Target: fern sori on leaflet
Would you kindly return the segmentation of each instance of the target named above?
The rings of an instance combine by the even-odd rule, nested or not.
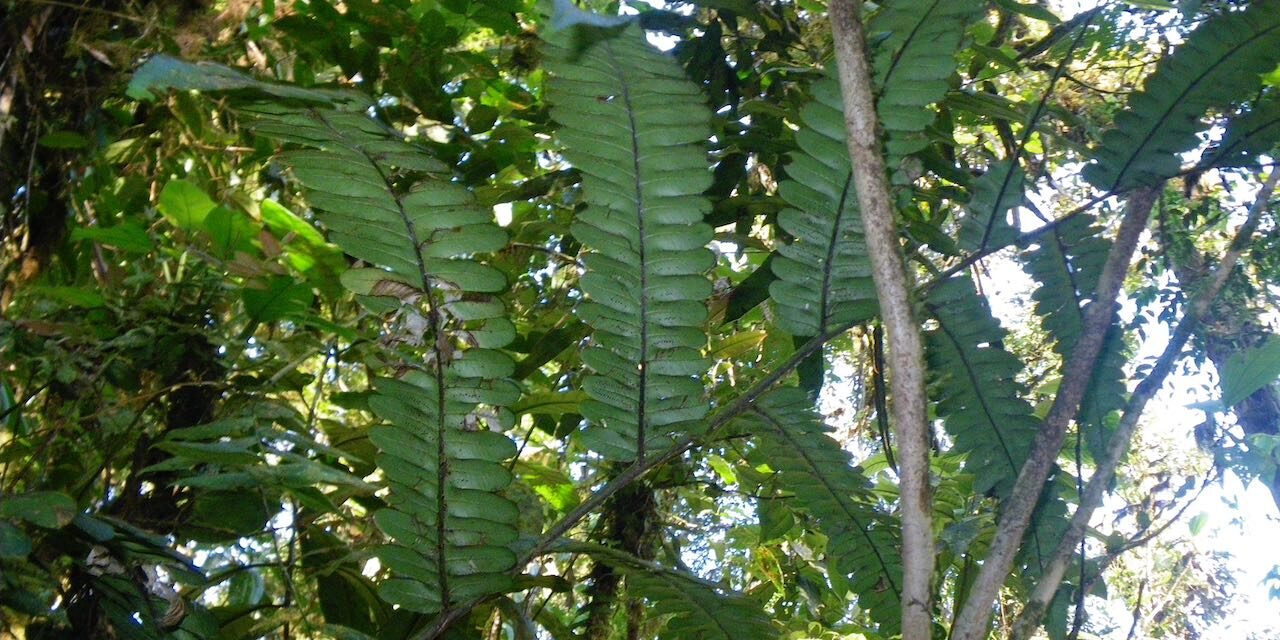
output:
[[[800,388],[784,387],[768,393],[755,402],[751,410],[738,419],[744,430],[755,438],[756,454],[774,470],[776,486],[792,498],[797,509],[809,512],[828,539],[827,548],[828,567],[834,585],[844,585],[858,597],[858,604],[879,627],[884,636],[893,636],[900,627],[902,573],[899,531],[890,516],[880,510],[867,478],[853,465],[850,455],[827,432],[813,409],[813,403]]]
[[[376,380],[370,406],[386,424],[372,430],[369,437],[381,451],[378,461],[390,488],[389,507],[375,514],[376,522],[394,540],[377,553],[393,574],[378,590],[387,601],[428,615],[509,588],[516,557],[509,546],[516,538],[517,507],[501,494],[512,479],[503,462],[515,455],[515,445],[499,431],[512,420],[505,407],[519,399],[519,389],[509,378],[514,362],[500,350],[515,334],[501,302],[489,295],[506,288],[504,275],[475,259],[475,255],[504,248],[507,236],[464,188],[435,173],[443,166],[362,113],[256,104],[241,111],[255,118],[255,132],[306,147],[281,156],[306,189],[306,196],[335,241],[347,253],[373,266],[347,271],[341,279],[373,309],[393,310],[402,322],[400,340],[427,348],[425,361],[401,367],[408,373]]]
[[[709,365],[704,357],[706,305],[712,286],[706,274],[715,258],[706,247],[713,233],[702,220],[711,207],[700,194],[712,183],[704,148],[710,134],[708,114],[699,88],[685,78],[676,61],[648,46],[638,25],[612,32],[574,26],[547,36],[548,97],[566,158],[583,173],[582,196],[588,206],[578,214],[570,231],[589,249],[580,285],[587,298],[578,308],[578,314],[592,329],[592,344],[582,355],[593,373],[582,382],[588,398],[580,407],[589,424],[581,439],[587,446],[612,460],[631,461],[667,447],[675,438],[699,427],[707,409],[701,377]],[[583,37],[593,38],[582,49]]]

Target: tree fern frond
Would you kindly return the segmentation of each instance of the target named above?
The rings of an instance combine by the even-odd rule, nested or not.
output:
[[[742,419],[747,431],[757,438],[758,452],[775,472],[778,486],[794,495],[795,505],[813,515],[828,538],[829,570],[847,577],[850,589],[858,596],[859,604],[881,628],[885,635],[894,635],[900,626],[902,572],[899,536],[888,515],[878,509],[867,479],[853,464],[848,453],[828,435],[812,409],[813,402],[797,388],[781,388],[762,396]]]
[[[1022,362],[999,345],[1006,335],[966,274],[949,279],[931,289],[924,304],[937,323],[937,327],[927,333],[927,357],[930,370],[930,388],[937,410],[954,442],[953,450],[966,454],[965,470],[975,477],[975,492],[1003,498],[1008,495],[1029,453],[1040,425],[1016,378],[1023,368]]]
[[[1092,216],[1081,215],[1057,225],[1039,240],[1039,246],[1023,254],[1022,258],[1029,274],[1041,284],[1032,295],[1035,310],[1054,342],[1053,349],[1065,362],[1083,332],[1084,307],[1093,295],[1110,247]],[[1103,453],[1110,428],[1106,416],[1124,405],[1124,346],[1121,332],[1114,321],[1077,417],[1077,423],[1082,427],[1089,451],[1096,455]]]
[[[473,255],[504,248],[507,236],[464,188],[429,174],[443,167],[363,114],[310,108],[302,110],[276,105],[257,105],[240,109],[255,118],[255,131],[310,148],[283,153],[282,159],[306,188],[307,198],[340,248],[377,268],[350,272],[342,279],[364,296],[408,288],[413,294],[398,294],[400,313],[420,316],[423,334],[406,337],[430,348],[424,370],[377,382],[370,406],[388,425],[371,431],[370,438],[381,451],[378,461],[391,488],[390,508],[376,513],[377,524],[396,541],[378,553],[394,574],[378,591],[386,600],[414,611],[433,613],[507,588],[516,557],[509,547],[516,537],[516,506],[499,493],[512,481],[502,462],[515,455],[515,445],[504,435],[480,427],[500,427],[505,408],[519,398],[519,389],[509,379],[515,364],[499,349],[515,334],[500,302],[486,295],[506,288],[502,273],[473,259]]]
[[[1274,69],[1280,60],[1280,0],[1259,0],[1242,11],[1225,12],[1208,20],[1188,36],[1183,44],[1163,60],[1139,93],[1129,95],[1126,110],[1117,115],[1114,127],[1104,134],[1096,154],[1097,161],[1084,169],[1084,177],[1096,187],[1106,190],[1126,189],[1135,186],[1155,184],[1179,173],[1181,154],[1198,145],[1197,134],[1206,128],[1201,121],[1207,110],[1251,97],[1260,85],[1261,75]]]
[[[713,234],[703,220],[711,205],[699,194],[712,183],[703,147],[710,134],[707,114],[699,88],[687,80],[675,60],[647,46],[641,30],[633,25],[615,36],[600,38],[578,54],[555,41],[548,41],[548,97],[566,156],[583,174],[583,197],[589,206],[578,215],[570,231],[590,249],[580,285],[587,298],[577,312],[593,330],[593,345],[583,353],[583,360],[595,372],[582,383],[589,398],[580,408],[590,423],[582,438],[589,447],[614,460],[643,459],[649,450],[665,448],[672,436],[696,428],[707,409],[700,378],[708,366],[704,358],[706,305],[712,286],[706,275],[715,259],[706,246]],[[569,31],[552,37],[567,39]]]
[[[982,15],[983,3],[973,0],[887,0],[870,19],[868,30],[872,38],[884,37],[874,51],[874,79],[879,91],[877,111],[885,132],[888,165],[892,171],[903,156],[918,151],[928,144],[922,132],[934,120],[934,113],[926,107],[944,97],[950,87],[949,80],[956,70],[955,54],[968,26]]]
[[[247,91],[290,100],[231,104],[237,112],[253,120],[253,133],[303,147],[281,154],[335,243],[347,253],[374,266],[343,273],[343,283],[361,295],[391,299],[381,307],[418,320],[405,323],[404,341],[428,346],[426,363],[397,379],[378,379],[370,406],[387,424],[372,431],[369,438],[381,449],[378,462],[390,486],[389,507],[375,514],[378,525],[395,541],[378,552],[394,575],[378,589],[384,599],[410,610],[431,614],[508,588],[516,556],[508,546],[516,539],[516,506],[500,494],[512,479],[503,462],[516,454],[514,444],[502,434],[483,427],[500,427],[512,419],[504,407],[517,401],[520,389],[509,379],[514,363],[500,350],[515,334],[501,302],[487,295],[507,287],[502,273],[473,259],[475,254],[503,249],[507,237],[465,189],[436,174],[446,167],[365,114],[358,100],[336,99],[333,92],[313,91],[262,82],[224,68],[162,60],[135,90],[147,92],[162,88]]]
[[[770,284],[770,296],[774,300],[778,326],[796,336],[813,336],[872,317],[878,309],[845,140],[842,106],[837,80],[830,76],[813,85],[814,100],[801,111],[802,128],[795,134],[799,147],[787,169],[789,179],[779,184],[779,193],[792,207],[779,212],[778,225],[794,239],[779,248],[772,261],[772,270],[779,279]]]

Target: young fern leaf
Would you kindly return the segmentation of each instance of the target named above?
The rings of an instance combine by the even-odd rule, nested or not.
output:
[[[1043,319],[1044,327],[1054,341],[1053,349],[1065,362],[1083,332],[1084,307],[1093,295],[1110,247],[1092,216],[1081,215],[1061,223],[1040,239],[1038,247],[1023,254],[1022,258],[1029,275],[1041,284],[1032,295],[1035,311]],[[1111,427],[1107,417],[1125,403],[1124,344],[1121,330],[1113,323],[1077,417],[1077,423],[1083,431],[1087,448],[1094,456],[1104,453]]]
[[[934,120],[934,112],[926,107],[942,98],[950,88],[949,80],[956,70],[955,54],[968,26],[982,15],[984,3],[974,0],[886,0],[869,21],[868,32],[872,39],[883,38],[874,50],[874,80],[879,90],[877,112],[884,128],[889,170],[894,171],[902,158],[925,147],[929,142],[922,132]]]
[[[1225,12],[1206,21],[1188,36],[1183,44],[1170,55],[1165,57],[1139,93],[1129,95],[1126,110],[1117,115],[1114,127],[1104,134],[1096,154],[1096,162],[1085,168],[1084,177],[1097,188],[1109,191],[1156,184],[1179,173],[1181,154],[1198,145],[1198,134],[1207,127],[1200,120],[1209,109],[1252,97],[1260,85],[1261,75],[1274,69],[1280,60],[1280,0],[1258,0],[1242,11]]]
[[[847,577],[848,588],[858,596],[858,603],[880,627],[884,636],[894,635],[900,629],[902,569],[899,535],[889,516],[878,509],[867,479],[853,464],[848,453],[828,435],[813,410],[813,402],[800,389],[785,387],[766,394],[740,420],[756,440],[758,452],[775,472],[778,487],[793,494],[796,507],[810,512],[828,538],[829,572]]]
[[[778,223],[794,240],[779,247],[771,262],[777,280],[770,284],[769,293],[775,304],[776,322],[782,328],[796,336],[816,336],[872,317],[878,309],[845,140],[842,106],[837,80],[833,74],[813,85],[814,101],[802,108],[800,118],[804,126],[795,134],[799,148],[787,166],[788,179],[779,184],[779,193],[792,207],[779,212]]]
[[[431,173],[443,167],[363,114],[265,104],[241,109],[256,119],[255,132],[309,148],[284,153],[282,158],[306,189],[306,197],[330,231],[330,238],[349,254],[377,267],[347,271],[342,281],[359,295],[398,299],[389,305],[401,314],[420,319],[404,340],[429,347],[426,364],[394,379],[377,379],[370,407],[386,424],[371,431],[370,438],[381,451],[378,461],[390,488],[389,507],[374,515],[379,526],[395,541],[378,550],[378,556],[394,575],[378,588],[384,600],[429,615],[509,588],[516,556],[509,546],[516,538],[517,507],[500,493],[512,480],[503,462],[515,455],[515,446],[504,434],[481,427],[499,427],[510,414],[503,408],[519,399],[519,389],[509,379],[515,364],[499,349],[515,335],[501,303],[488,295],[506,288],[503,274],[472,259],[475,254],[503,248],[507,237],[465,189]]]
[[[547,44],[548,96],[566,158],[583,173],[583,197],[589,206],[578,215],[570,231],[589,248],[580,287],[587,297],[577,313],[593,330],[593,345],[583,352],[583,361],[595,372],[582,383],[589,398],[580,407],[589,424],[582,442],[608,458],[621,461],[642,460],[649,451],[666,449],[674,436],[697,428],[707,409],[701,379],[709,364],[701,354],[706,342],[706,301],[712,290],[707,274],[715,259],[706,246],[713,234],[703,220],[711,205],[699,194],[712,183],[703,147],[710,134],[703,98],[697,86],[687,80],[675,60],[649,47],[637,25],[615,34],[602,33],[581,52],[570,46],[571,36],[593,35],[588,27],[553,34]]]

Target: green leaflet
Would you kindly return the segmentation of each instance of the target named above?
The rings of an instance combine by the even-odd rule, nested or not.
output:
[[[1022,257],[1026,270],[1040,285],[1032,295],[1036,313],[1043,319],[1044,327],[1054,339],[1054,351],[1065,361],[1077,343],[1083,329],[1083,314],[1086,301],[1092,298],[1111,243],[1101,236],[1102,229],[1095,224],[1093,216],[1081,215],[1057,225],[1052,231],[1039,239],[1038,247],[1024,253]],[[1124,405],[1124,347],[1122,334],[1114,321],[1076,421],[1084,430],[1085,442],[1090,452],[1096,456],[1105,451],[1107,437],[1111,429],[1106,417]]]
[[[665,448],[673,436],[696,428],[707,410],[700,378],[708,365],[701,352],[705,345],[706,300],[712,289],[705,272],[713,266],[714,256],[706,247],[713,233],[702,221],[711,206],[700,194],[712,183],[703,147],[710,133],[702,95],[673,59],[648,47],[639,28],[632,26],[611,37],[606,34],[578,54],[565,42],[580,32],[571,29],[551,36],[546,48],[550,78],[547,90],[567,158],[583,173],[583,198],[588,204],[570,229],[589,249],[580,286],[587,297],[577,313],[593,330],[593,345],[583,353],[583,361],[595,372],[582,383],[589,398],[580,407],[589,424],[582,437],[587,446],[613,460],[643,459],[647,451]]]
[[[922,149],[929,143],[923,133],[934,118],[934,112],[926,107],[943,98],[950,87],[948,83],[956,68],[955,54],[968,26],[982,15],[984,4],[975,0],[886,0],[871,18],[868,27],[869,38],[883,38],[874,51],[874,79],[879,88],[877,111],[885,132],[889,169],[893,171],[904,156]]]
[[[667,615],[667,621],[656,637],[662,640],[682,640],[694,638],[702,640],[763,640],[780,637],[758,603],[741,594],[727,592],[719,586],[686,574],[641,560],[619,550],[593,543],[568,542],[557,546],[559,551],[589,554],[594,561],[605,563],[624,575],[629,595],[648,600],[648,616],[655,620]]]
[[[927,333],[927,357],[930,373],[930,390],[937,411],[954,443],[952,450],[966,454],[965,471],[974,475],[974,492],[1003,498],[1008,495],[1028,454],[1041,423],[1023,396],[1023,390],[1016,377],[1023,367],[1019,359],[999,346],[1005,334],[968,276],[963,274],[944,281],[930,290],[925,305],[938,327]]]
[[[1226,167],[1249,166],[1257,162],[1258,156],[1271,152],[1280,141],[1280,96],[1273,93],[1254,103],[1244,112],[1227,120],[1224,133],[1221,140],[1207,150],[1199,163],[1201,167]]]
[[[800,149],[787,167],[788,179],[779,184],[779,194],[792,206],[778,214],[778,225],[793,237],[792,241],[779,247],[770,264],[777,278],[769,287],[779,326],[796,336],[813,336],[872,317],[878,309],[845,139],[842,105],[837,80],[833,74],[813,85],[814,100],[801,111],[802,128],[795,134]]]
[[[1273,70],[1280,59],[1280,0],[1262,0],[1252,3],[1243,11],[1225,12],[1208,20],[1188,36],[1185,42],[1172,55],[1165,57],[1140,92],[1130,95],[1126,110],[1117,115],[1114,127],[1104,134],[1096,154],[1096,162],[1085,168],[1084,178],[1101,190],[1115,190],[1158,183],[1179,173],[1182,153],[1198,145],[1197,134],[1206,128],[1200,120],[1209,109],[1229,105],[1238,100],[1251,98],[1260,85],[1260,74]]]
[[[778,486],[792,494],[796,505],[816,518],[828,539],[829,570],[847,577],[850,590],[858,596],[858,603],[880,627],[884,636],[897,634],[901,617],[900,588],[902,582],[899,534],[892,524],[892,518],[878,509],[867,480],[853,464],[848,453],[828,435],[812,409],[813,402],[797,388],[780,388],[759,398],[752,411],[741,418],[747,432],[755,436],[759,453],[775,472]]]

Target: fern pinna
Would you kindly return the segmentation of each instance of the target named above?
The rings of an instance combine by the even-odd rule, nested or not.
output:
[[[926,107],[942,98],[950,88],[950,80],[956,70],[955,55],[968,26],[982,16],[984,3],[973,0],[886,0],[871,17],[868,27],[869,36],[876,42],[874,53],[874,80],[878,88],[877,111],[885,133],[889,169],[893,171],[904,156],[919,151],[929,143],[923,132],[934,119],[934,112]]]
[[[1181,172],[1181,154],[1199,145],[1198,134],[1207,127],[1200,120],[1209,109],[1230,106],[1233,99],[1250,97],[1261,84],[1262,74],[1272,71],[1280,60],[1280,0],[1262,0],[1249,4],[1243,11],[1226,11],[1205,21],[1171,55],[1164,57],[1141,91],[1129,96],[1125,110],[1116,115],[1114,127],[1104,133],[1096,153],[1096,162],[1086,167],[1083,175],[1092,185],[1105,190],[1124,190],[1135,186],[1156,184]]]
[[[775,485],[792,498],[798,509],[809,512],[828,539],[826,551],[833,584],[846,584],[849,590],[858,596],[858,603],[886,636],[896,634],[900,628],[902,571],[899,532],[891,517],[880,509],[865,476],[853,465],[850,455],[826,431],[806,394],[795,387],[783,387],[762,396],[740,420],[743,429],[754,436],[758,452],[776,474]]]
[[[696,429],[707,410],[701,378],[709,365],[702,352],[706,342],[706,301],[712,290],[706,274],[715,261],[707,247],[713,233],[703,220],[711,205],[699,194],[712,183],[704,148],[710,132],[702,95],[673,59],[650,48],[637,25],[616,34],[579,26],[551,34],[547,45],[548,97],[566,158],[583,173],[582,196],[588,206],[577,215],[570,231],[589,248],[580,287],[588,299],[579,306],[578,315],[593,329],[592,344],[581,356],[593,372],[582,384],[589,397],[580,407],[590,424],[581,437],[588,447],[615,461],[643,460],[648,452],[665,450],[674,436]],[[586,48],[575,48],[574,38],[587,38]]]

